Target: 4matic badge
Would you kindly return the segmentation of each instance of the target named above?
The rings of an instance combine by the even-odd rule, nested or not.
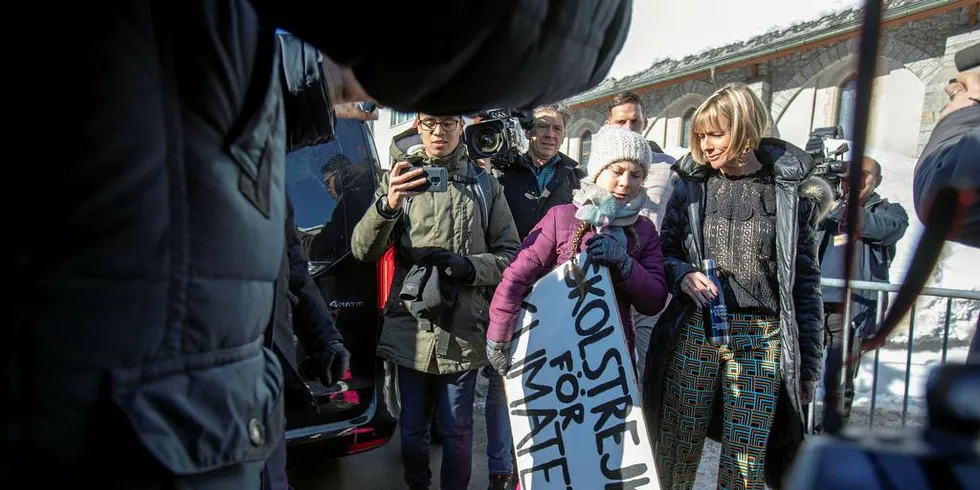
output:
[[[359,308],[364,306],[364,301],[340,301],[334,300],[329,303],[329,307],[335,309],[342,309]]]

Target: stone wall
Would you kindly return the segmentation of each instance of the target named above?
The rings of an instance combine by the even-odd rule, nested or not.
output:
[[[815,77],[833,70],[840,71],[841,60],[850,60],[851,65],[842,75],[852,75],[856,70],[857,38],[794,52],[787,56],[760,63],[753,78],[750,67],[721,71],[703,79],[686,81],[649,91],[638,90],[651,122],[647,137],[665,147],[674,147],[680,140],[680,119],[689,107],[694,107],[718,88],[729,82],[742,82],[750,85],[768,107],[774,123],[778,123],[789,105]],[[980,40],[980,30],[969,26],[968,8],[960,8],[883,30],[879,56],[912,72],[927,86],[918,146],[920,151],[928,138],[946,98],[941,89],[952,75],[953,55],[963,47]],[[575,111],[567,135],[569,139],[576,139],[586,130],[592,132],[605,121],[605,105]],[[836,97],[828,96],[832,111],[836,111]],[[685,100],[685,107],[677,107],[675,101]],[[568,144],[569,151],[574,151],[577,145]],[[659,121],[658,131],[651,131]],[[818,120],[813,126],[824,125]]]

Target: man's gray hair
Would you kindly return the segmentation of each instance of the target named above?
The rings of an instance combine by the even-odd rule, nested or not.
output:
[[[562,117],[563,124],[567,127],[572,115],[568,107],[564,104],[557,103],[557,104],[544,105],[535,107],[533,110],[533,114],[535,115],[540,112],[551,112],[556,113]]]

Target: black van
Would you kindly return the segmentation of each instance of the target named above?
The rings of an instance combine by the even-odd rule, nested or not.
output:
[[[398,406],[393,366],[377,357],[376,350],[382,323],[380,298],[385,298],[392,265],[387,259],[375,264],[357,261],[350,252],[350,239],[353,228],[371,204],[381,171],[371,131],[365,122],[337,118],[335,139],[329,143],[301,149],[287,154],[286,173],[286,189],[295,209],[296,220],[314,279],[319,287],[351,354],[351,368],[344,380],[331,386],[323,386],[307,368],[301,346],[297,343],[299,367],[283,362],[286,379],[286,435],[290,456],[313,448],[317,457],[338,457],[378,448],[390,440],[397,423]]]

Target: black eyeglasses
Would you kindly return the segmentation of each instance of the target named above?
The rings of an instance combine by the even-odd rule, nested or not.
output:
[[[433,119],[426,119],[418,121],[423,129],[428,132],[433,132],[438,124],[444,131],[449,132],[455,130],[461,122],[459,119],[444,120],[440,121]]]

